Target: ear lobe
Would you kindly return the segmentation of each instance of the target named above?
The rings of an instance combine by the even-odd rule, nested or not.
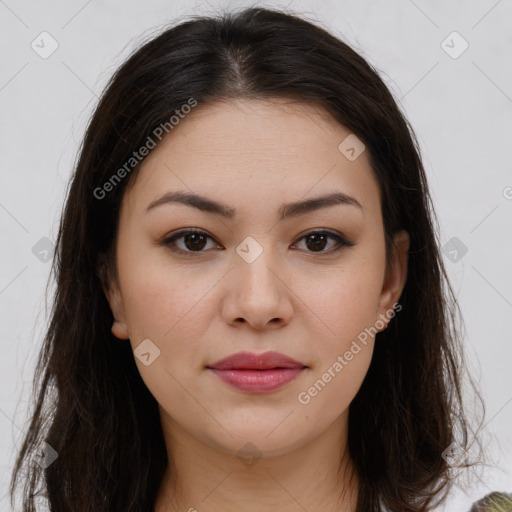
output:
[[[97,267],[97,274],[100,280],[102,288],[110,307],[114,320],[111,330],[114,336],[120,339],[126,340],[130,338],[125,320],[124,308],[120,291],[118,286],[111,277],[111,273],[104,262],[100,262]]]
[[[385,319],[387,325],[390,313],[393,309],[393,305],[397,302],[402,292],[406,282],[408,263],[408,253],[410,245],[410,238],[407,231],[401,230],[394,235],[394,245],[392,259],[391,263],[384,280],[379,306],[379,311],[380,317]]]
[[[113,289],[109,288],[106,293],[107,299],[110,305],[111,310],[114,317],[114,321],[111,330],[114,336],[120,339],[125,340],[129,339],[129,335],[126,323],[124,319],[125,318],[123,305],[119,290],[117,288]]]

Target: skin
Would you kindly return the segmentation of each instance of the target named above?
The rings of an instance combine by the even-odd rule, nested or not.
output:
[[[163,431],[170,464],[160,489],[155,511],[255,511],[355,510],[359,482],[347,450],[348,407],[360,387],[371,361],[374,339],[371,335],[358,353],[307,404],[299,403],[298,394],[308,390],[350,347],[359,334],[380,320],[389,321],[389,314],[401,293],[406,280],[409,237],[404,231],[397,234],[393,264],[386,274],[384,232],[378,186],[365,152],[351,162],[337,148],[350,132],[315,106],[277,99],[271,101],[239,100],[195,107],[147,157],[138,175],[125,192],[121,208],[116,261],[119,279],[103,286],[115,319],[111,332],[120,340],[128,340],[134,350],[146,338],[161,352],[149,365],[134,357],[143,380],[159,404]],[[281,352],[308,366],[296,380],[271,393],[253,394],[231,388],[205,367],[239,350],[260,353],[270,350]],[[173,202],[145,211],[148,205],[168,191],[194,192],[225,203],[238,212],[233,220]],[[336,205],[280,221],[276,214],[283,203],[307,199],[339,190],[357,199],[363,209],[348,205]],[[182,236],[174,245],[189,253],[179,254],[162,244],[162,240],[184,228],[196,228],[211,236],[201,243]],[[336,241],[329,238],[318,245],[304,237],[311,229],[337,232],[356,245],[335,251]],[[250,264],[235,251],[248,235],[256,239],[264,251]],[[247,442],[255,460],[251,465],[237,456]],[[178,475],[174,488],[171,469]]]

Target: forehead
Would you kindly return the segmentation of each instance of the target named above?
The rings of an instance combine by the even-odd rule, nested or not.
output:
[[[287,99],[255,100],[224,101],[206,105],[199,105],[179,121],[142,163],[140,171],[131,185],[127,200],[139,213],[158,196],[168,191],[191,191],[222,200],[226,195],[242,202],[277,199],[280,204],[310,195],[315,196],[335,189],[356,197],[360,203],[378,203],[378,186],[364,150],[355,160],[349,160],[339,149],[340,144],[351,135],[350,131],[317,105]]]
[[[351,133],[319,106],[309,102],[280,98],[267,99],[269,100],[245,99],[225,100],[198,106],[177,125],[168,136],[169,145],[173,145],[171,138],[179,139],[179,144],[194,144],[200,139],[215,145],[211,147],[217,153],[225,152],[233,155],[257,153],[259,159],[266,157],[259,151],[264,148],[271,150],[270,157],[275,158],[278,152],[290,157],[312,149],[311,145],[327,146],[332,142],[331,137],[335,134],[335,139]],[[203,152],[208,153],[208,148],[204,147]]]

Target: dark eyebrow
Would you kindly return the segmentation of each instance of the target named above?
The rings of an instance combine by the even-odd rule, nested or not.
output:
[[[232,220],[236,214],[236,210],[223,203],[218,202],[206,197],[192,193],[174,192],[169,192],[150,203],[146,209],[146,213],[152,209],[164,204],[175,203],[184,204],[198,209],[204,212],[221,216]],[[302,201],[283,204],[279,210],[280,220],[290,217],[294,217],[314,211],[318,209],[335,205],[351,205],[363,209],[360,203],[353,197],[341,192],[333,193]]]

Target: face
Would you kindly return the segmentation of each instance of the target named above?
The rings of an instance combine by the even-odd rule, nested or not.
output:
[[[241,100],[195,108],[149,155],[123,198],[117,242],[117,267],[119,280],[104,287],[115,318],[112,333],[130,342],[141,377],[159,404],[162,421],[171,432],[181,430],[212,447],[235,454],[250,440],[263,454],[280,454],[304,445],[348,420],[348,407],[360,387],[371,361],[375,332],[384,329],[405,283],[408,243],[407,232],[396,236],[397,249],[390,271],[385,273],[385,238],[378,187],[365,152],[350,160],[338,147],[351,133],[314,107],[279,101]],[[234,388],[207,367],[237,352],[264,353],[270,351],[281,353],[304,365],[284,386],[271,390]],[[178,201],[157,201],[168,193],[196,194],[223,206],[224,210],[212,211]],[[284,206],[334,194],[338,199],[304,208]],[[274,370],[274,379],[285,373]]]

